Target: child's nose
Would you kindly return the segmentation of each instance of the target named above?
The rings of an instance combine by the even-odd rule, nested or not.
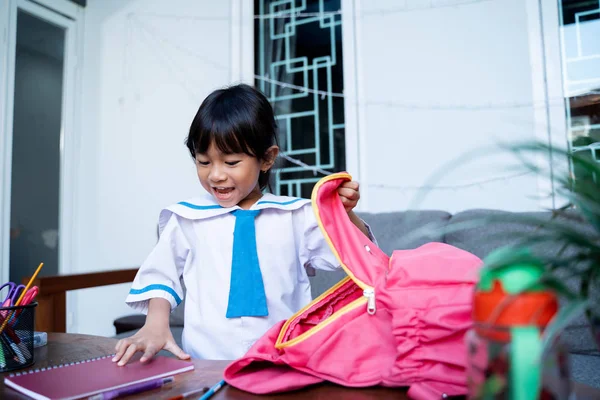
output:
[[[225,180],[226,180],[226,175],[223,169],[217,166],[213,166],[210,171],[209,175],[209,179],[213,182],[221,182]]]

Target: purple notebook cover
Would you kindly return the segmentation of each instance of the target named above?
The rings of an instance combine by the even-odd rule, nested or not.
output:
[[[193,363],[163,356],[156,356],[150,361],[143,364],[139,362],[140,353],[136,358],[123,367],[119,367],[116,363],[112,362],[112,356],[108,356],[44,369],[35,370],[31,373],[26,372],[13,374],[4,378],[4,384],[35,399],[76,399],[89,396],[157,378],[170,376],[194,369]]]

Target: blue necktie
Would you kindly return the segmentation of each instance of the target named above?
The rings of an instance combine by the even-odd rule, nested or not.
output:
[[[256,248],[256,234],[254,220],[261,210],[245,210],[239,209],[232,212],[236,219],[234,230],[232,261],[228,306],[226,315],[227,319],[245,316],[260,317],[268,315],[265,291]]]

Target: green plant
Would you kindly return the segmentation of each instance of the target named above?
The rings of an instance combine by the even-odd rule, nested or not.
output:
[[[521,245],[550,244],[556,245],[557,253],[541,258],[548,271],[541,282],[568,299],[546,335],[548,341],[582,311],[585,311],[598,347],[600,348],[600,299],[598,294],[600,284],[600,165],[589,152],[575,152],[550,146],[540,142],[511,144],[507,149],[518,157],[524,167],[530,171],[552,180],[555,193],[558,197],[566,200],[566,204],[552,211],[552,218],[546,221],[519,215],[513,216],[516,223],[535,224],[535,232],[522,238]],[[538,154],[566,159],[570,168],[562,173],[550,173],[529,160],[529,156]],[[577,289],[569,288],[562,281],[575,278],[579,283]],[[585,223],[594,229],[583,230],[576,228]]]
[[[527,233],[515,234],[521,237],[512,237],[516,242],[512,247],[513,251],[502,252],[505,256],[486,260],[486,266],[493,268],[504,268],[510,264],[526,262],[520,249],[541,246],[557,249],[553,254],[536,255],[545,266],[545,273],[536,284],[553,290],[565,300],[558,314],[545,333],[546,345],[551,344],[555,336],[578,315],[585,312],[590,323],[598,348],[600,346],[600,163],[594,160],[589,153],[577,153],[538,142],[525,142],[501,146],[507,151],[516,156],[520,168],[552,182],[555,195],[565,201],[564,205],[552,210],[551,218],[526,214],[508,213],[504,215],[492,215],[450,226],[444,230],[446,234],[483,225],[506,223],[525,225],[530,228]],[[479,149],[463,155],[440,168],[427,182],[427,188],[432,186],[454,169],[474,159],[499,152],[497,147],[486,149]],[[562,158],[570,168],[560,171],[543,168],[534,160],[547,157],[550,153],[555,160]],[[411,240],[430,231],[429,226],[410,234],[406,239]],[[419,204],[428,192],[424,191],[413,200],[413,205]],[[577,281],[577,288],[564,283]],[[582,229],[582,227],[591,227],[594,229]]]

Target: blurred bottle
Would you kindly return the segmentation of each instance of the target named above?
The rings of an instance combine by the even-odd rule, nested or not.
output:
[[[473,302],[473,327],[465,336],[468,354],[468,377],[469,399],[509,399],[513,400],[568,399],[570,392],[569,354],[558,339],[544,352],[540,336],[558,310],[558,300],[553,292],[537,284],[544,272],[544,266],[526,251],[501,249],[488,256],[480,273],[480,280],[475,290]]]

